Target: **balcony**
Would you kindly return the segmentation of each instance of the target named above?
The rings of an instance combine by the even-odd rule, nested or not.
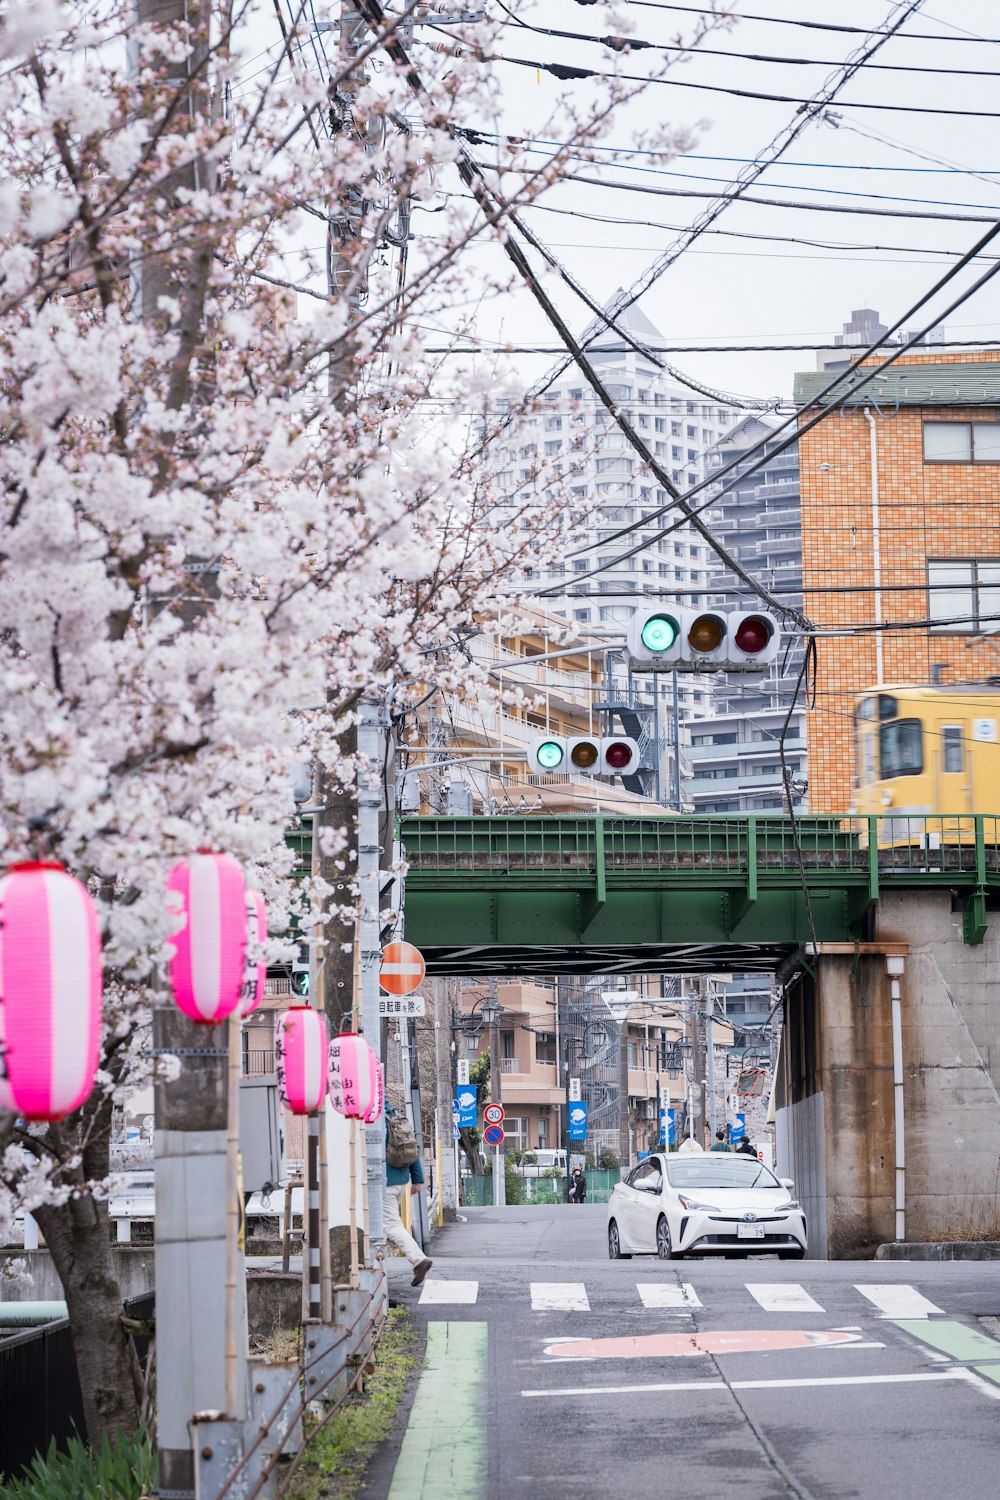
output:
[[[521,1073],[521,1064],[519,1059],[515,1057],[509,1058],[500,1058],[501,1074],[505,1076],[510,1075],[515,1075]]]

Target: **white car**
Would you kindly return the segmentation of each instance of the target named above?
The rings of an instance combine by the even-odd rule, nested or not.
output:
[[[679,1259],[686,1254],[721,1254],[731,1258],[757,1253],[777,1253],[781,1259],[802,1259],[807,1249],[806,1219],[800,1204],[791,1197],[792,1180],[776,1178],[769,1169],[753,1157],[733,1153],[713,1152],[694,1155],[654,1154],[639,1164],[624,1181],[615,1185],[608,1201],[608,1246],[610,1259],[629,1258],[634,1254],[657,1254],[661,1260]]]

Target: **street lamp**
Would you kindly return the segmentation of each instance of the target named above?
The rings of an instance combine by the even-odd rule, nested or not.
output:
[[[570,1055],[571,1049],[579,1048],[579,1059],[582,1063],[591,1061],[606,1047],[608,1038],[606,1030],[600,1022],[589,1022],[585,1024],[582,1036],[566,1035],[563,1044],[563,1062],[565,1099],[563,1141],[567,1167],[566,1182],[567,1203],[570,1183],[569,1162],[569,1114],[571,1101]],[[587,1050],[588,1036],[591,1040],[592,1050]]]

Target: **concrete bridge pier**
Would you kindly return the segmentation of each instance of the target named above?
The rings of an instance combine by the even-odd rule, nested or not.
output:
[[[989,920],[982,943],[963,942],[963,916],[947,890],[881,892],[875,941],[858,944],[820,943],[806,970],[788,985],[776,1094],[777,1161],[780,1175],[792,1177],[809,1217],[811,1256],[838,1258],[871,1256],[879,1244],[902,1238],[912,1242],[1000,1235],[1000,921]],[[896,1046],[893,1033],[894,990],[897,998]]]

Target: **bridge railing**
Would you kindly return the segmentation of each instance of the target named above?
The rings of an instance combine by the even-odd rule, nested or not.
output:
[[[560,815],[408,818],[400,829],[411,874],[421,878],[463,873],[504,875],[567,884],[602,871],[619,879],[659,872],[689,872],[694,882],[716,883],[721,872],[782,876],[797,871],[843,877],[852,883],[866,871],[870,879],[940,877],[950,871],[961,872],[979,884],[1000,872],[1000,818],[996,815],[942,816],[850,816],[800,815],[793,820],[782,815],[625,817]]]

